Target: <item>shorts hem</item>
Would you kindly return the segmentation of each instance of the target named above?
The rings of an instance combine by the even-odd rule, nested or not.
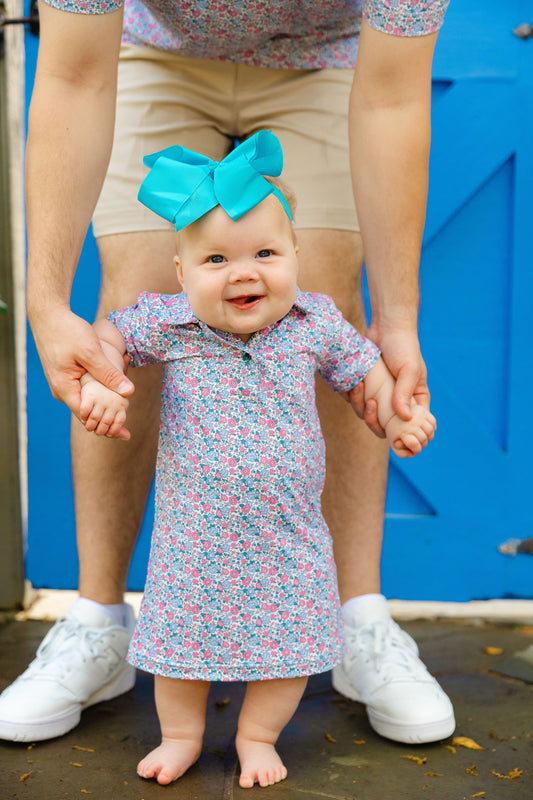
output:
[[[154,219],[139,219],[130,215],[121,217],[116,212],[106,212],[102,219],[93,219],[92,224],[93,236],[97,238],[112,235],[153,231],[173,232],[175,228],[172,224],[159,219],[154,214]],[[297,214],[294,225],[295,231],[302,230],[336,230],[359,233],[360,229],[354,214],[349,212],[336,212],[324,216],[324,211],[317,210]]]
[[[159,218],[154,214],[154,219],[146,218],[140,219],[131,215],[123,215],[113,211],[107,211],[103,214],[101,219],[95,218],[92,221],[92,229],[94,237],[98,238],[110,235],[116,235],[130,233],[139,233],[147,231],[151,231],[174,232],[174,227],[171,223]]]
[[[343,209],[329,210],[325,213],[323,208],[311,209],[304,211],[300,211],[297,207],[295,218],[294,227],[297,232],[300,229],[322,229],[341,230],[349,232],[360,232],[360,227],[354,211],[347,210]]]

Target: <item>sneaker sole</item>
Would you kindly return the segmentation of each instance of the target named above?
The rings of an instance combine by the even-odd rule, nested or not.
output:
[[[377,733],[385,738],[395,741],[408,744],[423,744],[442,740],[452,735],[456,726],[454,715],[449,715],[445,718],[427,723],[413,724],[399,723],[373,710],[370,706],[366,706],[367,715],[371,726]],[[354,701],[363,703],[360,696],[347,680],[341,665],[332,670],[332,684],[334,689],[345,697]]]
[[[409,744],[420,744],[429,743],[445,739],[452,735],[456,726],[455,720],[453,715],[441,720],[418,724],[403,724],[393,721],[368,707],[367,714],[371,726],[381,736],[397,742]]]
[[[103,701],[109,700],[119,696],[132,689],[135,683],[135,669],[126,663],[124,667],[114,679],[96,692],[83,704],[77,706],[60,717],[38,723],[19,723],[0,720],[0,739],[18,742],[29,742],[46,740],[58,737],[67,733],[79,724],[82,710]]]

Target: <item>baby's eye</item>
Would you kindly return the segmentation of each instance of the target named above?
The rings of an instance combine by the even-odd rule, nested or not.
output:
[[[260,258],[266,258],[272,255],[272,251],[269,249],[261,249],[256,255]]]
[[[208,261],[212,263],[221,263],[225,260],[223,256],[219,254],[216,254],[209,257]]]

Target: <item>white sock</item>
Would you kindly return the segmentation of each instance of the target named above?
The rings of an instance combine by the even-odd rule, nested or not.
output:
[[[341,610],[342,616],[344,621],[354,626],[368,624],[376,621],[390,618],[390,614],[387,601],[383,594],[373,593],[352,598],[342,605]]]
[[[110,624],[126,627],[127,622],[126,611],[126,603],[114,604],[102,604],[87,598],[81,597],[77,599],[76,604],[77,608],[95,609],[101,611],[109,618]]]

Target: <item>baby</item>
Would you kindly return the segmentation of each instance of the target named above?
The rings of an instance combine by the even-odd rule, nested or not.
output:
[[[201,755],[209,681],[248,681],[236,738],[241,787],[266,786],[284,779],[288,773],[276,749],[276,741],[298,706],[309,675],[327,671],[343,658],[342,628],[331,540],[319,506],[324,479],[324,448],[313,394],[316,371],[338,392],[347,393],[363,379],[366,397],[376,397],[380,422],[393,451],[402,458],[418,454],[433,437],[436,425],[430,411],[413,403],[411,421],[402,421],[390,406],[394,382],[376,347],[348,324],[327,296],[302,293],[297,289],[298,255],[287,191],[268,177],[281,174],[281,145],[272,133],[261,132],[239,146],[220,164],[176,146],[146,159],[151,171],[139,192],[140,200],[177,226],[176,265],[183,292],[177,296],[141,294],[136,305],[94,323],[106,354],[121,368],[127,353],[133,366],[163,362],[164,374],[156,481],[155,523],[144,597],[127,660],[155,676],[155,692],[162,742],[138,764],[138,775],[166,784],[180,777]],[[82,380],[82,418],[88,431],[126,439],[127,401],[86,375]]]

